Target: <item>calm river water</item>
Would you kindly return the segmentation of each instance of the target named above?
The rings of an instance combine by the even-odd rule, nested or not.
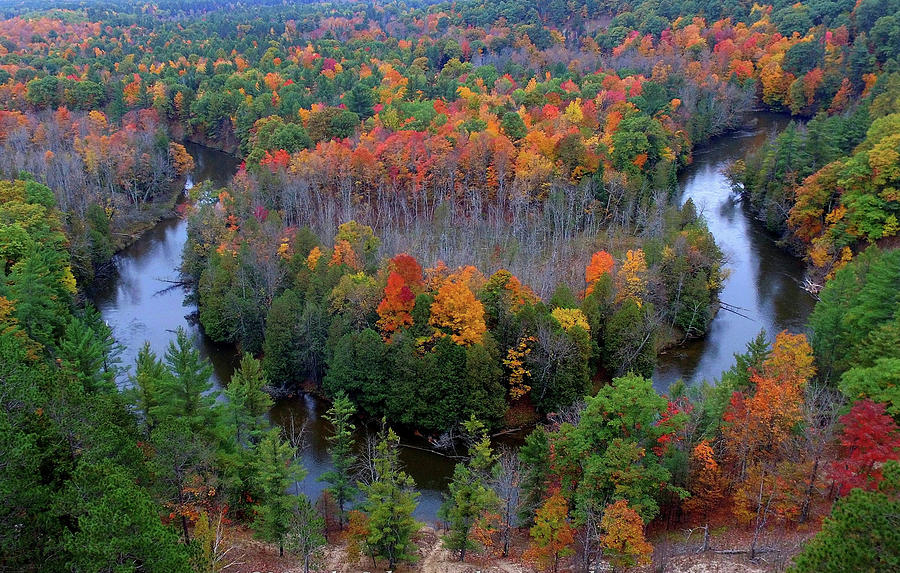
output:
[[[707,337],[663,354],[653,380],[661,391],[678,378],[691,382],[714,378],[731,365],[733,354],[740,351],[763,328],[771,336],[783,329],[801,331],[814,302],[800,287],[802,268],[798,261],[777,248],[773,241],[733,197],[721,169],[763,143],[767,136],[783,128],[787,122],[782,117],[757,113],[746,129],[716,139],[695,151],[693,164],[680,177],[680,201],[692,199],[706,218],[717,242],[727,256],[730,274],[720,299],[739,309],[746,318],[727,312],[719,312]],[[187,238],[186,220],[174,218],[163,221],[116,257],[118,273],[94,294],[94,301],[123,347],[122,364],[132,366],[138,351],[145,341],[162,357],[176,327],[185,327],[214,367],[216,384],[229,380],[236,359],[233,347],[217,345],[204,336],[197,325],[187,318],[197,309],[184,303],[185,290],[177,285],[182,250]],[[304,395],[277,403],[270,413],[274,423],[305,425],[308,445],[303,453],[303,463],[308,473],[300,488],[314,499],[324,488],[318,477],[330,468],[325,443],[330,429],[322,417],[328,406],[311,396]],[[428,445],[413,437],[404,437],[402,456],[421,493],[416,517],[433,521],[452,472],[453,460],[416,448]],[[240,163],[233,156],[195,145],[186,146],[197,164],[190,181],[193,185],[207,180],[217,187],[225,186]]]

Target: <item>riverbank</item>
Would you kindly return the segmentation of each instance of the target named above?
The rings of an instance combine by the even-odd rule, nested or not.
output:
[[[726,312],[719,312],[712,322],[709,335],[661,354],[654,379],[658,390],[665,392],[671,382],[681,377],[689,382],[715,378],[732,365],[733,352],[740,352],[762,327],[772,336],[783,328],[802,329],[809,309],[800,297],[808,297],[794,282],[799,271],[796,260],[783,253],[741,207],[732,194],[722,171],[724,165],[761,143],[786,122],[781,116],[757,114],[755,123],[742,130],[721,137],[695,150],[695,161],[680,174],[678,200],[682,203],[690,197],[707,219],[716,240],[729,259],[728,266],[733,269],[720,298],[731,305],[743,308],[748,319]],[[130,368],[140,348],[146,340],[157,355],[163,356],[174,329],[186,328],[203,356],[213,364],[215,383],[221,388],[231,377],[237,355],[234,346],[216,344],[206,337],[191,316],[197,310],[193,304],[184,305],[186,291],[175,283],[180,282],[181,257],[187,237],[187,222],[179,217],[166,218],[118,254],[117,275],[99,289],[93,300],[125,349],[121,356],[123,365]],[[330,425],[323,419],[328,403],[306,392],[278,401],[269,416],[275,424],[305,428],[308,446],[302,454],[302,463],[309,473],[299,487],[312,499],[317,499],[325,485],[317,479],[331,467],[326,438],[330,433]],[[421,520],[434,520],[456,460],[430,451],[430,445],[423,436],[406,435],[401,456],[422,494],[416,516]],[[221,152],[190,144],[186,147],[196,161],[192,179],[196,185],[209,180],[214,186],[225,186],[239,164],[237,158]]]

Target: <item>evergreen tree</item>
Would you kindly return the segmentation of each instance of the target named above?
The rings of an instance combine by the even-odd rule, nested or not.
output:
[[[59,344],[59,356],[64,370],[74,377],[88,393],[110,392],[115,389],[114,371],[104,369],[107,359],[106,348],[92,328],[85,321],[73,316],[69,321]]]
[[[254,528],[258,537],[270,542],[277,543],[279,547],[279,552],[283,557],[285,541],[291,525],[291,517],[297,506],[298,498],[289,492],[290,487],[305,477],[306,472],[301,466],[294,464],[295,450],[287,441],[283,440],[279,429],[274,428],[265,435],[256,447],[253,465],[259,501],[254,522]]]
[[[387,559],[389,563],[388,568],[393,570],[399,562],[409,562],[415,560],[415,555],[412,537],[418,529],[419,525],[412,516],[417,504],[418,493],[414,491],[415,483],[411,476],[400,469],[399,452],[399,437],[392,429],[388,429],[382,435],[377,446],[374,462],[376,478],[371,484],[360,486],[366,497],[362,508],[368,516],[369,533],[366,541],[376,556]]]
[[[876,493],[856,488],[835,503],[830,516],[825,519],[821,531],[807,543],[789,570],[793,573],[837,573],[847,571],[900,571],[900,530],[897,526],[897,517],[900,512],[900,465],[895,460],[884,464],[885,479]]]
[[[160,403],[160,387],[164,385],[163,379],[171,376],[165,366],[157,357],[150,347],[149,343],[145,343],[138,353],[134,374],[130,377],[131,385],[126,394],[130,402],[141,416],[147,435],[150,435],[158,423],[158,418]]]
[[[355,407],[345,393],[340,392],[335,396],[331,407],[325,417],[332,425],[334,432],[328,439],[329,443],[329,452],[332,461],[333,469],[323,474],[319,479],[329,484],[327,490],[337,502],[339,511],[339,528],[343,529],[345,505],[355,497],[357,491],[353,484],[352,475],[352,469],[356,462],[356,457],[353,451],[354,440],[353,435],[355,428],[351,421],[356,411]]]
[[[211,447],[203,440],[197,439],[193,430],[186,421],[174,418],[168,418],[160,422],[151,435],[151,442],[154,447],[155,455],[150,464],[159,496],[180,520],[185,544],[190,541],[188,526],[189,517],[196,513],[196,504],[207,501],[204,491],[208,491],[207,485],[215,486],[215,479],[211,471],[213,453]]]
[[[267,315],[265,333],[263,345],[263,365],[267,376],[274,384],[283,386],[294,379],[300,371],[301,364],[300,357],[300,349],[298,348],[297,323],[303,308],[301,299],[294,290],[288,289],[274,299]]]
[[[226,389],[225,394],[228,402],[225,408],[229,425],[232,426],[236,442],[239,447],[248,445],[249,441],[268,425],[265,416],[273,404],[272,398],[263,390],[267,384],[260,361],[245,352],[239,366],[235,371]]]
[[[494,472],[496,457],[492,451],[486,428],[474,416],[463,425],[472,442],[469,449],[467,462],[456,464],[452,480],[449,486],[449,494],[438,515],[449,523],[450,533],[444,537],[444,544],[448,549],[459,552],[459,561],[463,562],[467,551],[477,549],[477,545],[470,537],[472,530],[485,513],[496,508],[499,502],[496,493],[488,486],[488,481]]]
[[[524,525],[533,524],[534,512],[540,505],[546,494],[551,471],[550,464],[550,446],[548,433],[544,428],[539,426],[527,436],[525,442],[519,451],[519,457],[522,465],[521,496],[522,502],[519,509],[519,519]]]
[[[191,572],[185,547],[177,543],[177,535],[160,521],[157,507],[150,498],[121,467],[109,462],[81,463],[69,485],[56,502],[57,508],[65,510],[76,523],[63,534],[62,544],[70,554],[67,569],[75,571],[143,571],[164,573]]]
[[[165,360],[171,375],[161,378],[159,384],[159,404],[154,415],[160,418],[176,418],[185,421],[193,432],[203,435],[214,434],[217,429],[218,409],[216,405],[217,392],[212,392],[212,367],[207,360],[202,359],[183,328],[179,328],[176,334],[176,340],[171,341],[165,355]]]

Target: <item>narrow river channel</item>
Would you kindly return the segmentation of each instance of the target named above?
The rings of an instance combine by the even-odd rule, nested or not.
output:
[[[760,146],[770,134],[776,133],[786,125],[784,117],[755,113],[746,129],[716,139],[694,152],[694,162],[680,176],[680,201],[691,198],[706,218],[720,248],[726,255],[730,274],[720,298],[742,314],[719,311],[706,337],[663,354],[653,380],[660,391],[679,378],[692,382],[712,380],[731,365],[734,352],[740,352],[762,328],[771,336],[784,329],[801,331],[814,301],[800,286],[803,272],[799,261],[781,251],[734,197],[721,170],[731,161]],[[122,365],[131,367],[141,346],[146,342],[162,357],[175,329],[181,326],[189,330],[202,352],[214,365],[216,383],[220,386],[231,377],[236,356],[233,347],[213,344],[188,317],[197,309],[184,303],[185,289],[172,284],[178,280],[182,252],[187,236],[187,222],[179,218],[166,219],[117,256],[117,274],[94,293],[94,301],[123,348]],[[303,396],[278,402],[270,413],[274,423],[304,426],[308,445],[303,453],[303,463],[309,474],[301,484],[302,491],[315,499],[324,488],[317,478],[330,468],[325,443],[330,428],[322,417],[327,406],[312,396]],[[453,460],[418,449],[412,438],[403,438],[411,447],[403,448],[402,457],[421,494],[416,516],[423,520],[435,520],[442,494],[452,473]],[[195,185],[207,180],[217,187],[225,186],[240,163],[233,156],[191,144],[188,148],[197,165],[190,180]]]

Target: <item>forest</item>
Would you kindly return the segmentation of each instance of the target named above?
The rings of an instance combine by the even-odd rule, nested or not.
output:
[[[900,223],[900,0],[621,2],[617,0],[322,2],[163,0],[152,2],[23,0],[0,6],[0,571],[468,571],[683,570],[696,563],[756,571],[892,571],[900,568]],[[731,263],[694,201],[678,202],[679,176],[716,137],[744,128],[748,115],[763,109],[791,119],[787,128],[727,168],[728,185],[769,238],[795,256],[816,303],[804,327],[757,335],[718,377],[660,388],[653,377],[660,357],[708,336],[719,314],[740,312],[721,299]],[[221,381],[187,329],[176,329],[164,353],[144,345],[128,365],[112,328],[93,303],[97,290],[117,273],[117,254],[172,216],[188,222],[178,281],[205,339],[235,350],[233,374]],[[307,394],[327,402],[329,470],[319,499],[301,492],[308,434],[275,418],[272,407]],[[420,492],[401,454],[414,435],[454,463],[434,529],[416,518]],[[192,184],[195,144],[234,154],[242,162],[228,185]]]

